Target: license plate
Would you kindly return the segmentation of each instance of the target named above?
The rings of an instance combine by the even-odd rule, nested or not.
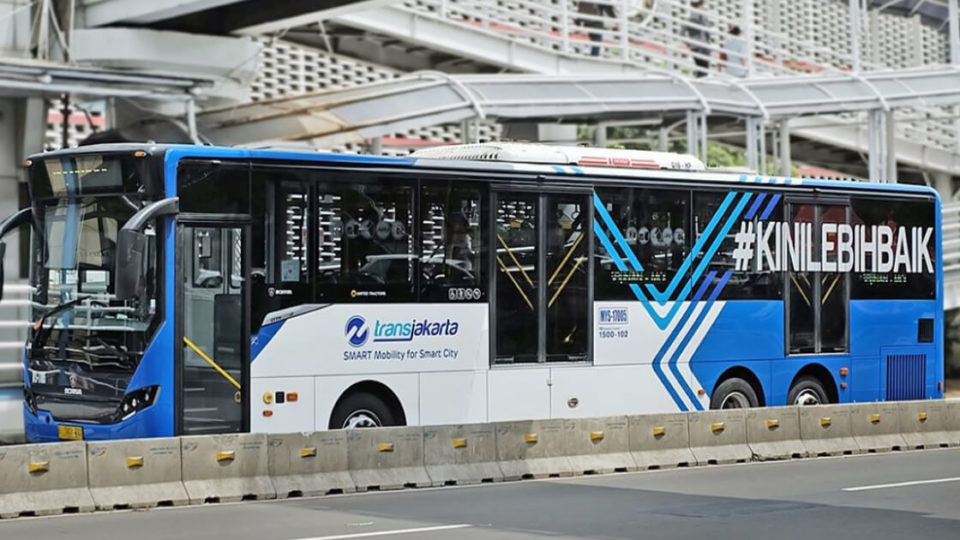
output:
[[[58,435],[61,440],[83,440],[83,428],[79,426],[74,426],[60,425],[58,428]]]

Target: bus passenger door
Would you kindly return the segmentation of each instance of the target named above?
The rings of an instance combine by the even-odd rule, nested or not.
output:
[[[178,272],[178,290],[177,386],[177,432],[182,435],[247,431],[249,425],[246,384],[249,379],[249,326],[246,319],[249,315],[249,263],[247,251],[248,227],[234,223],[182,223],[178,225],[180,257]]]
[[[552,371],[591,361],[592,321],[591,265],[588,259],[591,248],[589,229],[592,212],[589,195],[580,191],[532,192],[506,190],[494,192],[494,220],[491,318],[493,366],[526,365],[524,370],[497,370],[490,378],[490,420],[514,418],[545,418],[551,415]],[[521,386],[524,392],[512,391]]]

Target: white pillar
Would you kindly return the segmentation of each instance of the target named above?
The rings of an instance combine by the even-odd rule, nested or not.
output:
[[[957,5],[960,0],[946,0],[949,7],[948,14],[949,18],[948,27],[948,32],[950,56],[950,63],[953,65],[960,65],[960,6]]]
[[[854,72],[859,72],[861,68],[860,55],[860,33],[861,19],[860,0],[849,0],[849,30],[851,46],[850,48],[851,60],[851,67]]]
[[[789,118],[785,118],[780,121],[779,130],[779,138],[780,150],[779,148],[781,171],[781,175],[788,177],[792,175],[792,159],[790,141],[790,135]]]

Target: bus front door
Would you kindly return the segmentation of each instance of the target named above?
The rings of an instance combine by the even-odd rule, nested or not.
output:
[[[179,223],[178,313],[177,366],[177,422],[179,435],[248,431],[247,383],[249,379],[249,263],[247,251],[248,233],[246,226],[233,223],[198,223]]]

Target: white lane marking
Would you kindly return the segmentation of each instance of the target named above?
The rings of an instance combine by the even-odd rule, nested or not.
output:
[[[945,483],[952,482],[956,482],[960,481],[960,477],[952,477],[950,478],[935,479],[916,481],[911,481],[896,483],[863,486],[842,488],[842,491],[853,492],[872,490],[903,487],[921,485]]]
[[[299,540],[340,540],[366,538],[385,536],[422,533],[456,529],[460,529],[472,527],[470,524],[456,524],[451,525],[393,530],[336,535],[298,539]]]

